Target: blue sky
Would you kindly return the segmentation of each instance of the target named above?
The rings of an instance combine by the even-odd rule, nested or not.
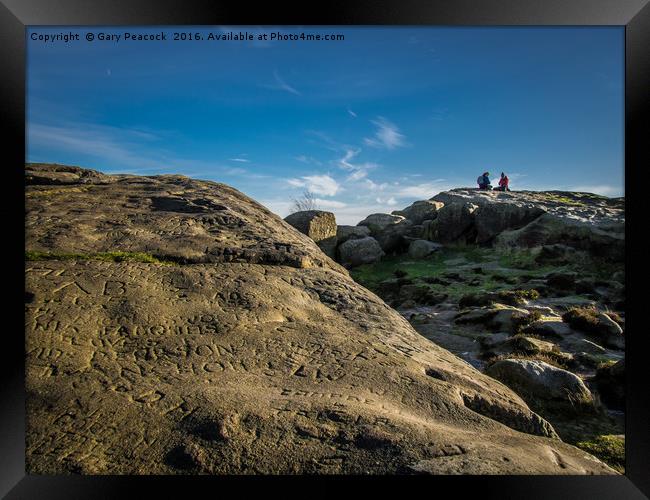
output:
[[[370,213],[393,211],[452,187],[473,186],[477,175],[488,169],[495,179],[502,170],[510,175],[512,189],[561,189],[590,191],[611,196],[623,196],[624,162],[624,30],[618,27],[577,28],[319,27],[74,28],[81,41],[49,42],[31,40],[31,35],[71,32],[67,27],[28,30],[27,91],[27,161],[75,164],[112,173],[158,174],[176,173],[230,184],[282,215],[287,216],[292,198],[311,189],[321,208],[335,212],[339,223],[355,224]],[[87,33],[167,33],[168,41],[85,41]],[[275,33],[344,34],[343,41],[263,41],[258,35]],[[208,35],[245,32],[253,34],[255,41],[207,40]],[[201,32],[202,41],[172,41],[171,32]]]

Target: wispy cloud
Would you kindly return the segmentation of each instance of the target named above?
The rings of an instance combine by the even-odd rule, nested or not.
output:
[[[388,199],[384,199],[380,197],[376,198],[376,202],[380,204],[385,204],[392,207],[398,204],[397,200],[393,197],[389,197]]]
[[[351,116],[355,118],[358,116],[355,112],[348,108],[347,111],[349,114]]]
[[[250,161],[250,160],[243,158],[231,158],[228,160],[236,162],[249,163]]]
[[[336,164],[344,170],[353,172],[349,176],[347,180],[352,181],[359,180],[367,176],[369,170],[376,169],[379,165],[371,162],[353,163],[352,160],[358,156],[361,151],[361,148],[346,148],[342,157],[336,160]]]
[[[342,191],[341,185],[333,178],[329,175],[314,175],[310,176],[305,176],[298,178],[292,178],[287,180],[289,185],[295,187],[302,187],[316,194],[327,196],[335,196],[338,192]]]
[[[378,117],[377,120],[373,120],[372,122],[377,128],[374,137],[370,138],[364,138],[364,143],[367,145],[372,147],[391,150],[406,145],[404,135],[400,133],[398,127],[383,117]]]
[[[63,122],[56,125],[49,125],[41,123],[30,123],[27,128],[28,154],[28,161],[39,160],[33,157],[33,150],[43,149],[49,151],[47,161],[57,161],[57,153],[73,154],[83,166],[101,169],[108,173],[127,173],[145,175],[153,175],[165,173],[180,173],[192,177],[196,176],[207,177],[214,174],[243,175],[246,171],[195,158],[181,158],[161,147],[172,131],[154,131],[144,128],[117,127],[83,122]]]
[[[300,92],[286,82],[280,75],[276,69],[273,74],[275,80],[275,84],[270,84],[262,85],[263,87],[276,90],[280,90],[299,96],[303,95]]]
[[[294,159],[302,163],[309,164],[318,165],[322,165],[322,162],[312,157],[305,155],[299,155],[294,157]]]

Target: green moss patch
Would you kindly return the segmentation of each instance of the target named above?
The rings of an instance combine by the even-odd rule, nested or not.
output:
[[[101,252],[92,254],[76,253],[46,252],[34,251],[25,251],[25,261],[62,260],[89,260],[109,262],[137,262],[168,265],[175,265],[173,261],[161,259],[151,254],[140,252],[124,252],[120,251],[110,252]]]
[[[590,453],[609,465],[620,473],[625,473],[625,437],[620,435],[600,435],[590,440],[577,442],[576,446]]]

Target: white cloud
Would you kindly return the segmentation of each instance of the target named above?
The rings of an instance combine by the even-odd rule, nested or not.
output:
[[[228,160],[232,161],[237,162],[249,163],[250,161],[250,160],[243,158],[231,158]]]
[[[339,167],[345,170],[352,172],[347,179],[349,181],[357,181],[367,176],[368,170],[370,170],[378,167],[378,164],[369,162],[359,163],[352,163],[352,161],[361,151],[360,147],[359,149],[346,148],[343,157],[339,158],[336,162]]]
[[[373,138],[364,138],[364,143],[367,145],[372,147],[391,150],[406,145],[404,135],[400,133],[398,127],[389,121],[382,117],[378,117],[378,119],[371,122],[377,127],[377,129]]]
[[[285,91],[292,94],[300,96],[302,94],[293,87],[286,83],[279,74],[277,70],[275,70],[274,73],[275,84],[267,85],[262,85],[263,87],[272,89]]]
[[[347,111],[351,116],[355,118],[357,117],[357,113],[356,113],[350,109],[348,107]]]
[[[328,209],[343,208],[347,206],[347,204],[346,203],[334,200],[329,200],[317,198],[314,200],[317,205],[317,206]]]
[[[360,180],[367,176],[367,171],[363,170],[357,170],[348,176],[346,180],[352,182]]]
[[[386,199],[380,198],[376,198],[376,202],[381,204],[385,204],[389,206],[393,206],[397,205],[397,201],[394,196],[393,198],[392,195],[390,198]]]
[[[296,178],[288,179],[287,182],[294,187],[302,187],[316,194],[327,196],[334,196],[342,189],[339,183],[329,175],[315,175],[311,176],[304,176],[300,178]]]
[[[389,184],[387,183],[378,184],[371,180],[371,179],[368,178],[364,180],[364,184],[367,189],[371,191],[384,191],[388,186],[389,188]]]

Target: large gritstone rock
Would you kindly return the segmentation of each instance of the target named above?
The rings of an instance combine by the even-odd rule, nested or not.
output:
[[[543,400],[547,404],[560,405],[569,410],[593,406],[593,397],[580,377],[566,370],[561,369],[541,361],[518,359],[505,359],[496,362],[487,368],[485,372],[489,375],[499,380],[515,391],[527,401]]]
[[[474,223],[474,213],[479,206],[469,203],[444,205],[437,213],[437,218],[429,224],[429,234],[426,235],[427,239],[438,242],[445,243],[455,243],[459,242],[468,243],[475,241],[476,235],[476,231]]]
[[[369,264],[380,260],[385,254],[376,240],[372,236],[359,239],[349,239],[339,246],[338,251],[338,257],[340,262],[345,265],[351,267],[365,264]]]
[[[302,211],[291,214],[285,218],[285,221],[316,242],[323,252],[331,258],[335,258],[335,254],[337,242],[337,227],[334,214],[330,212],[313,210],[309,211]]]
[[[407,250],[411,240],[421,237],[422,228],[418,225],[414,225],[412,221],[406,219],[400,216],[385,214],[372,214],[358,224],[369,228],[371,236],[377,240],[383,251],[387,254],[401,253]]]
[[[520,191],[502,192],[460,188],[440,193],[429,200],[444,203],[444,207],[438,211],[435,220],[427,224],[426,238],[447,243],[460,242],[487,244],[508,247],[537,247],[561,244],[594,256],[622,262],[624,251],[625,203],[624,198],[609,198],[589,193],[550,191]],[[471,216],[462,207],[475,206]],[[456,228],[448,220],[456,220],[461,224]]]
[[[370,229],[365,226],[360,226],[338,225],[337,228],[337,244],[339,245],[343,243],[349,239],[358,239],[370,236]]]
[[[376,214],[372,214],[367,217],[362,221],[358,223],[358,226],[364,226],[368,227],[373,234],[383,231],[387,227],[391,225],[396,224],[404,220],[405,218],[401,216],[386,214],[378,213]]]
[[[511,390],[415,332],[408,322],[368,290],[353,281],[344,268],[325,256],[312,240],[257,203],[226,185],[175,176],[109,176],[109,182],[26,186],[26,224],[26,469],[32,474],[368,474],[420,472],[470,474],[612,474],[613,470],[588,454],[557,439],[552,427]]]
[[[531,222],[541,215],[546,212],[542,208],[536,207],[520,207],[513,204],[497,203],[491,204],[484,204],[475,212],[476,236],[476,243],[484,243],[491,242],[497,235],[506,230],[510,230],[520,228]]]
[[[426,220],[432,220],[436,218],[438,211],[445,205],[441,202],[426,200],[421,201],[417,201],[402,210],[392,212],[393,215],[402,216],[416,224],[421,224]]]

